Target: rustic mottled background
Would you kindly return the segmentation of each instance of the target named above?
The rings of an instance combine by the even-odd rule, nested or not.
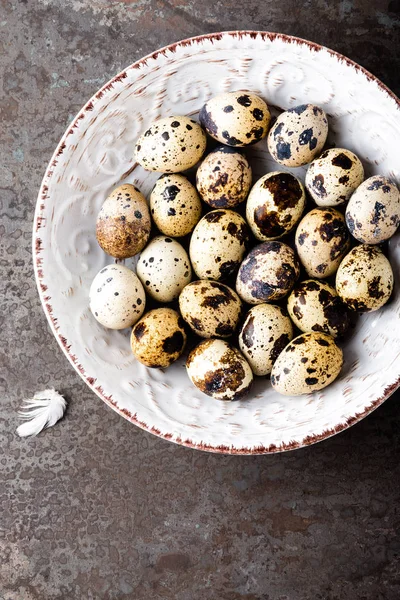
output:
[[[287,454],[262,457],[228,457],[209,455],[178,447],[144,433],[116,415],[91,393],[66,361],[48,327],[38,300],[32,272],[30,242],[34,205],[43,172],[55,146],[73,115],[102,84],[131,62],[158,47],[192,35],[227,29],[262,29],[298,35],[329,46],[355,59],[400,93],[400,0],[276,0],[138,0],[0,0],[0,149],[0,402],[0,600],[193,600],[396,600],[400,597],[399,476],[400,419],[397,393],[370,417],[352,429],[317,446]],[[35,440],[21,441],[15,435],[19,399],[51,384],[63,392],[71,402],[64,421]]]

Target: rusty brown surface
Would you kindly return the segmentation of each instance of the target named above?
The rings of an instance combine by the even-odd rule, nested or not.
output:
[[[261,2],[254,0],[216,2],[77,0],[1,0],[0,5],[1,124],[0,133],[0,430],[2,454],[0,460],[0,598],[6,600],[84,600],[117,599],[192,600],[396,600],[400,597],[399,480],[399,429],[398,392],[359,425],[315,446],[280,455],[254,457],[211,455],[168,443],[142,431],[114,413],[89,390],[66,361],[48,327],[39,302],[33,278],[30,241],[34,205],[42,176],[59,138],[87,99],[119,71],[140,57],[178,39],[219,30],[258,29],[284,32],[311,39],[348,55],[382,79],[395,93],[400,94],[400,69],[396,53],[400,40],[400,3],[396,0],[369,0]],[[71,401],[64,421],[35,440],[20,441],[14,433],[18,423],[16,413],[21,398],[53,384]]]

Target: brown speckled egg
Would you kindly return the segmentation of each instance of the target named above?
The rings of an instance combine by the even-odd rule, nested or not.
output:
[[[240,215],[232,210],[221,209],[209,212],[201,219],[194,229],[191,239],[189,252],[193,268],[197,276],[202,279],[223,280],[236,272],[248,247],[250,236],[248,225]]]
[[[123,329],[131,326],[137,322],[144,312],[146,301],[145,293],[142,285],[136,274],[123,265],[111,264],[101,269],[92,282],[89,295],[90,305],[90,309],[96,320],[105,327],[112,329]]]
[[[323,332],[328,334],[335,338],[344,336],[348,329],[350,324],[348,311],[346,306],[337,294],[335,288],[324,282],[310,279],[297,284],[288,298],[288,311],[293,322],[302,332]]]
[[[200,111],[199,118],[202,125],[211,137],[226,145],[239,147],[254,144],[266,136],[270,120],[270,113],[267,105],[260,97],[245,91],[235,91],[221,94],[214,97],[207,102]]]
[[[251,190],[246,205],[246,219],[255,237],[261,241],[277,239],[288,233],[300,219],[305,207],[305,194],[303,186],[299,180],[290,173],[278,172],[271,172],[259,179]]]
[[[137,141],[135,149],[136,160],[145,170],[172,173],[184,171],[192,167],[201,159],[206,147],[206,137],[204,132],[197,122],[185,116],[176,116],[174,117],[167,117],[154,122],[151,125]]]
[[[159,368],[165,368],[169,366],[180,357],[184,349],[186,341],[186,336],[183,320],[175,310],[168,308],[159,308],[150,311],[134,326],[131,336],[131,348],[133,353],[137,360],[148,367]]]
[[[323,333],[304,333],[292,340],[279,356],[272,369],[271,378],[271,384],[276,391],[284,395],[295,396],[314,392],[323,389],[332,383],[340,373],[343,363],[343,353],[331,336]]]
[[[238,325],[242,310],[242,303],[236,293],[227,286],[219,282],[204,280],[199,280],[191,283],[184,288],[181,293],[179,299],[179,307],[183,318],[189,325],[195,333],[204,338],[219,337],[223,338],[231,336],[235,331]]]
[[[273,365],[277,358],[293,337],[293,328],[290,320],[285,310],[278,306],[267,304],[260,304],[252,308],[248,313],[239,333],[239,345],[240,349],[252,368],[254,375],[260,376],[264,376],[270,373]]]
[[[188,375],[195,386],[204,393],[219,400],[230,401],[242,398],[249,392],[253,381],[253,375],[249,364],[238,350],[223,340],[217,339],[211,339],[203,341],[190,352],[186,364]]]
[[[396,185],[387,178],[379,174],[368,179],[358,187],[352,196],[348,204],[346,211],[346,222],[350,232],[358,241],[368,244],[378,244],[388,239],[394,235],[400,223],[400,194]]]
[[[190,183],[186,177],[178,174],[167,174],[160,177],[157,181],[150,195],[150,208],[152,217],[156,225],[161,232],[167,236],[176,237],[184,236],[190,233],[200,219],[202,210],[200,198],[194,186]]]
[[[366,312],[378,310],[389,300],[393,289],[394,278],[392,269],[389,261],[378,247],[367,245],[360,245],[352,249],[345,257],[339,267],[336,277],[336,291],[350,309],[360,312]]]
[[[335,273],[342,259],[347,252],[350,246],[350,237],[343,214],[332,208],[317,208],[306,214],[300,222],[297,228],[295,241],[298,254],[303,265],[309,276],[321,279],[331,276]]]
[[[141,255],[137,265],[137,273],[147,293],[154,299],[160,302],[170,302],[177,299],[183,288],[190,282],[192,273],[189,258],[185,249],[174,239],[162,236],[156,236],[148,245]]]
[[[196,186],[203,200],[213,208],[232,208],[245,200],[249,192],[252,180],[252,173],[250,165],[244,156],[231,147],[223,146],[217,148],[206,157],[200,165],[197,171],[196,180]]]
[[[137,188],[130,184],[123,184],[115,189],[104,202],[97,218],[96,227],[96,235],[98,243],[107,254],[119,259],[131,257],[140,252],[146,244],[150,235],[151,223],[148,206],[145,198]]]
[[[363,166],[359,158],[352,152],[348,150],[340,148],[333,148],[323,152],[320,156],[311,163],[307,171],[305,181],[306,188],[317,205],[324,207],[338,206],[348,201],[351,195],[364,179],[364,171]]]
[[[269,241],[257,246],[250,252],[242,263],[237,276],[236,291],[243,300],[251,304],[257,304],[274,301],[284,297],[290,292],[299,276],[300,266],[294,251],[284,243],[277,241]]]
[[[304,165],[312,161],[321,151],[325,143],[328,132],[328,122],[325,112],[320,108],[311,104],[304,104],[288,110],[280,114],[276,121],[270,130],[268,137],[268,148],[274,160],[283,165],[291,167],[296,167]]]

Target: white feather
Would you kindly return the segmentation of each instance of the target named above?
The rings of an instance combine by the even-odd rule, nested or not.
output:
[[[53,389],[49,389],[35,393],[33,399],[24,399],[22,409],[18,412],[19,416],[26,421],[17,428],[17,433],[20,437],[35,436],[39,434],[43,429],[53,426],[64,414],[67,403],[63,396]]]

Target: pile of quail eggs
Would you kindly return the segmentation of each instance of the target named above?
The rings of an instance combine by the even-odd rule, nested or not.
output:
[[[343,365],[343,354],[338,344],[347,334],[357,312],[377,311],[389,300],[393,287],[393,270],[380,245],[394,235],[400,223],[400,195],[396,185],[385,176],[376,175],[364,180],[363,164],[353,152],[342,148],[324,149],[328,132],[328,118],[321,108],[307,103],[281,113],[272,125],[269,108],[262,98],[247,92],[229,92],[210,99],[200,111],[199,122],[183,115],[156,120],[137,141],[135,149],[136,161],[145,169],[162,173],[147,200],[134,184],[119,185],[105,201],[97,218],[97,240],[104,252],[119,260],[99,271],[90,289],[90,309],[102,326],[118,330],[132,326],[131,347],[135,358],[148,367],[166,368],[181,356],[187,343],[191,348],[186,363],[189,379],[205,394],[224,401],[242,398],[250,389],[254,376],[269,377],[274,390],[285,395],[297,395],[321,390],[335,380]],[[244,153],[238,151],[267,137],[269,153],[284,170],[267,173],[252,185],[252,169]],[[304,184],[286,169],[309,164]],[[138,254],[136,273],[119,262]],[[197,164],[195,182],[186,172]],[[206,147],[215,146],[205,157]]]

